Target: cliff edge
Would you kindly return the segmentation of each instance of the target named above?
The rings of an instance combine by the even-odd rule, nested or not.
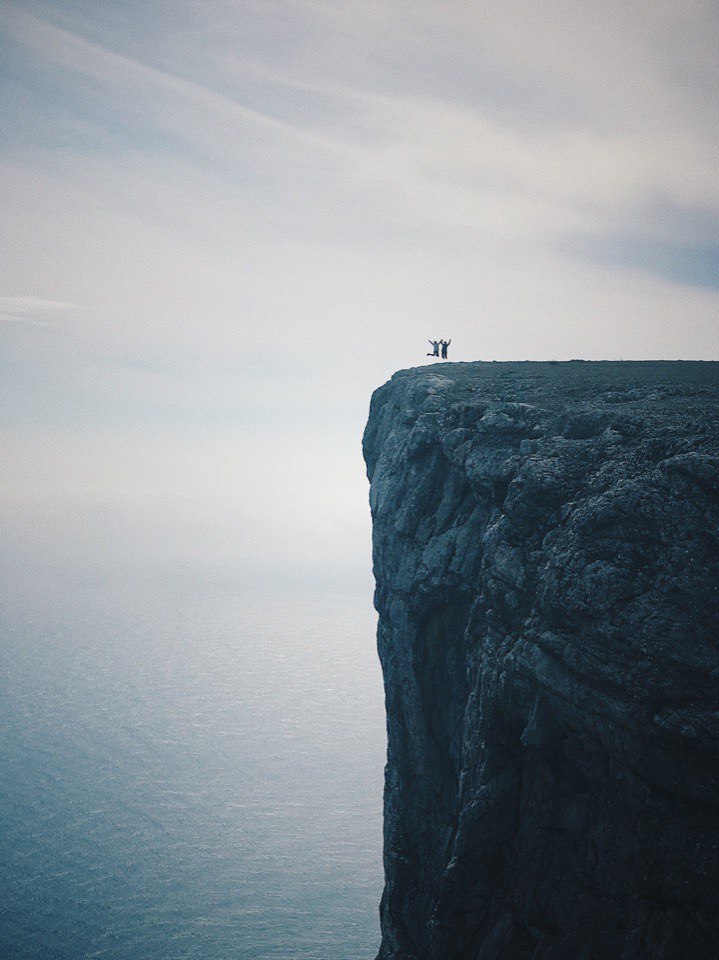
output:
[[[363,446],[371,485],[379,651],[385,679],[388,733],[381,960],[716,960],[719,951],[719,363],[569,363],[443,364],[400,372],[374,394]]]

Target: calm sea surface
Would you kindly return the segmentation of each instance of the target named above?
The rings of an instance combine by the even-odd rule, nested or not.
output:
[[[375,618],[369,602],[341,598],[248,600],[225,591],[199,596],[104,599],[93,593],[68,604],[50,602],[32,612],[4,609],[0,658],[0,955],[4,958],[78,958],[244,960],[371,960],[378,943],[377,909],[381,891],[381,792],[385,745],[383,695],[374,644]]]

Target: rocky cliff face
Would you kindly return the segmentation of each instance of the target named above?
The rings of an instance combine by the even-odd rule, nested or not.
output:
[[[446,364],[400,372],[373,397],[364,446],[371,486],[379,650],[385,677],[389,743],[385,795],[385,864],[380,960],[716,960],[719,947],[719,364],[574,362],[562,364]]]

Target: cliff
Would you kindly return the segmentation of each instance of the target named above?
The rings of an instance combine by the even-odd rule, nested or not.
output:
[[[716,960],[719,948],[719,363],[444,364],[399,372],[374,395],[363,445],[371,485],[379,651],[385,679],[388,736],[385,794],[385,889],[381,906],[383,960]]]

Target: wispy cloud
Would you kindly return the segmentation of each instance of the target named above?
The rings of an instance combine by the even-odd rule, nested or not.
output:
[[[286,97],[280,107],[286,116],[249,106],[237,98],[124,55],[13,6],[9,29],[16,40],[68,73],[91,79],[149,122],[227,164],[249,164],[255,178],[270,170],[273,178],[289,184],[300,168],[312,190],[312,165],[331,164],[340,182],[348,181],[370,198],[382,189],[382,201],[398,204],[404,217],[419,216],[492,235],[551,239],[580,231],[609,233],[624,229],[624,220],[662,197],[667,204],[719,209],[719,185],[714,174],[714,151],[705,131],[673,109],[669,82],[663,83],[637,28],[614,7],[590,45],[585,41],[598,12],[587,7],[567,17],[562,30],[550,33],[559,46],[550,57],[543,44],[529,43],[531,23],[540,34],[551,29],[545,6],[527,17],[518,10],[500,15],[481,8],[482,40],[479,69],[500,57],[505,71],[516,65],[532,80],[563,85],[573,78],[588,100],[584,120],[568,127],[548,113],[529,122],[521,109],[493,117],[480,99],[452,101],[423,93],[421,82],[398,89],[381,92],[336,80],[333,68],[308,69],[307,54],[293,69],[283,70],[222,52],[214,56],[220,86],[243,77],[311,98],[304,106]],[[373,5],[361,15],[343,6],[333,11],[312,3],[304,12],[329,24],[337,35],[358,32],[366,14],[380,15]],[[435,7],[425,4],[409,23],[409,36],[440,25]],[[402,38],[401,5],[390,4],[381,20],[383,29]],[[616,93],[617,71],[624,85],[621,101],[596,113],[611,84]],[[463,3],[453,12],[466,22],[470,35],[478,33]],[[631,27],[625,46],[616,46],[608,71],[609,46]],[[636,103],[645,96],[645,110],[637,115]],[[672,120],[672,135],[667,137],[666,120]]]
[[[0,296],[0,312],[6,315],[26,317],[51,313],[61,313],[77,309],[77,304],[56,300],[51,300],[26,296]]]
[[[71,31],[50,23],[14,4],[8,6],[7,28],[12,38],[42,58],[72,74],[86,77],[106,88],[113,88],[129,101],[136,112],[149,117],[160,127],[204,147],[211,146],[208,136],[211,126],[215,125],[215,133],[222,129],[226,142],[241,133],[264,132],[285,141],[299,141],[310,147],[328,150],[340,149],[341,144],[325,139],[306,128],[301,128],[257,110],[200,84],[118,53]]]
[[[55,319],[59,316],[68,314],[79,309],[77,304],[56,300],[51,300],[27,296],[0,296],[0,318],[2,322],[42,328],[48,328],[52,326]]]

